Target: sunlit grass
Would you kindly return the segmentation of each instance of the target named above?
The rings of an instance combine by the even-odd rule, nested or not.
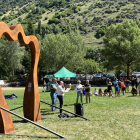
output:
[[[85,104],[85,98],[83,95],[84,111],[84,116],[92,121],[87,121],[69,114],[71,116],[68,118],[58,118],[59,110],[55,112],[51,112],[51,107],[42,103],[41,104],[41,113],[43,120],[38,123],[66,137],[71,140],[75,139],[76,140],[91,140],[95,139],[100,140],[104,139],[106,140],[123,139],[121,140],[128,139],[140,139],[140,110],[139,112],[140,104],[140,96],[132,96],[131,93],[126,93],[126,95],[124,98],[123,96],[114,98],[107,97],[91,96],[91,104]],[[56,137],[56,136],[29,123],[25,123],[20,119],[12,115],[12,119],[16,130],[10,134],[30,135],[41,136]],[[15,100],[6,100],[6,101],[10,110],[11,109],[21,106],[23,102],[24,89],[18,89],[7,90],[3,88],[3,92],[8,95],[9,94],[15,94],[19,97]],[[74,105],[73,105],[76,101],[76,96],[77,96],[75,91],[71,91],[66,93],[64,97],[64,104],[63,108],[72,112],[74,112]],[[42,88],[40,88],[40,99],[46,102],[51,103],[50,92],[42,92]],[[32,139],[36,138],[26,138],[28,137],[23,138],[0,136],[0,139],[8,140],[19,139],[23,139],[27,140]],[[23,108],[13,111],[18,114],[23,116]],[[57,99],[57,106],[59,106],[59,102]],[[95,87],[92,87],[92,91],[93,91]],[[102,87],[103,90],[107,87]],[[96,88],[99,89],[99,87]]]

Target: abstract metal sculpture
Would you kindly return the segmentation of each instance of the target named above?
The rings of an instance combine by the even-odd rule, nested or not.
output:
[[[0,109],[0,133],[4,133],[7,134],[15,130],[13,124],[12,119],[10,114],[5,111],[4,111]],[[1,106],[9,110],[6,102],[2,91],[1,89],[1,85],[0,87],[0,106]]]
[[[40,99],[38,85],[37,74],[37,70],[40,53],[40,49],[38,41],[36,37],[34,36],[26,36],[22,27],[20,24],[15,25],[11,25],[10,28],[3,22],[0,22],[0,39],[2,35],[4,35],[8,41],[15,41],[18,39],[20,44],[23,45],[29,45],[29,46],[31,53],[31,67],[29,75],[27,82],[25,91],[24,96],[23,107],[24,117],[25,117],[35,122],[41,120],[40,107]],[[6,117],[8,114],[4,116],[3,115],[3,111],[0,109],[0,128],[3,127],[2,124],[7,126],[9,122],[5,122]],[[3,108],[8,108],[5,100],[2,93],[1,86],[0,88],[0,106],[5,107]],[[2,123],[1,125],[1,122],[4,122]],[[6,130],[5,133],[7,133]],[[11,131],[13,131],[12,129]]]

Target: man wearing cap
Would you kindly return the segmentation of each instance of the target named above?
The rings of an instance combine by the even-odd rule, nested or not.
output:
[[[57,88],[55,84],[56,84],[56,79],[54,78],[53,77],[52,82],[50,89],[51,93],[50,92],[52,103],[53,106],[56,106],[57,100],[57,93],[56,92]],[[56,108],[55,107],[52,107],[52,111],[54,111]]]

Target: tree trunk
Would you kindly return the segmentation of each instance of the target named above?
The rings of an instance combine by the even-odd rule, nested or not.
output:
[[[127,79],[129,79],[129,69],[130,65],[128,63],[127,65]]]
[[[13,79],[14,81],[14,69],[12,69],[12,73]]]

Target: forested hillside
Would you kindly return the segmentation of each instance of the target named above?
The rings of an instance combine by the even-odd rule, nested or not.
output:
[[[86,46],[95,47],[102,46],[102,37],[104,34],[107,26],[111,25],[113,23],[118,23],[122,22],[126,19],[131,19],[136,20],[139,24],[140,6],[140,0],[0,0],[0,15],[1,21],[8,23],[8,25],[20,23],[26,28],[26,24],[30,19],[37,29],[37,26],[40,22],[41,29],[37,34],[37,36],[45,36],[46,34],[55,33],[55,34],[63,32],[65,34],[70,32],[73,30],[79,30],[81,35],[82,35],[85,42],[86,42]]]

